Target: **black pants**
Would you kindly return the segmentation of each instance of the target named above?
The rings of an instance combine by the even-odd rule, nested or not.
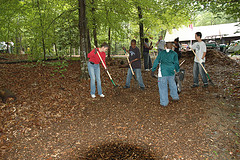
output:
[[[148,69],[152,68],[152,62],[150,56],[148,52],[143,52],[144,64],[144,69]]]

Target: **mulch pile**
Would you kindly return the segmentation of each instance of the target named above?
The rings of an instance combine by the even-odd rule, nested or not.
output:
[[[181,68],[185,69],[185,76],[179,102],[171,101],[167,107],[160,107],[157,80],[151,77],[149,72],[142,71],[143,79],[147,90],[140,90],[138,84],[132,79],[131,88],[127,89],[122,88],[126,80],[127,69],[120,66],[127,63],[125,59],[112,58],[107,63],[114,82],[121,87],[115,88],[101,66],[102,89],[106,97],[101,99],[98,95],[94,100],[90,96],[89,80],[80,81],[80,61],[74,61],[54,61],[50,63],[32,63],[0,64],[0,88],[7,88],[17,95],[17,101],[13,102],[9,101],[5,104],[0,102],[0,157],[6,159],[130,159],[240,159],[239,121],[240,115],[239,109],[240,95],[240,66],[236,61],[232,60],[222,53],[215,50],[208,50],[206,68],[215,86],[209,86],[206,90],[201,87],[191,89],[193,78],[192,74],[193,58],[193,52],[184,53],[181,60],[186,60]],[[27,55],[10,55],[0,54],[0,62],[19,59],[27,59]]]

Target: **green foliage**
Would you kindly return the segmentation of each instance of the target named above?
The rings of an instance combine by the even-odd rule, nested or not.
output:
[[[54,72],[53,74],[52,72],[53,77],[55,74],[54,73],[58,73],[59,74],[63,77],[65,77],[64,74],[65,71],[66,73],[67,69],[68,65],[69,65],[67,61],[58,61],[56,62],[45,62],[44,65],[46,65],[54,67],[53,73]]]
[[[235,20],[239,17],[239,1],[229,0],[204,1],[174,0],[126,0],[122,1],[110,0],[86,0],[88,25],[91,41],[93,41],[93,31],[96,27],[98,43],[100,44],[104,41],[108,41],[108,30],[111,29],[111,43],[117,52],[116,46],[128,46],[131,39],[137,39],[139,42],[139,23],[142,22],[144,26],[144,36],[156,38],[167,30],[171,31],[174,28],[178,28],[185,24],[188,25],[195,14],[200,13],[197,11],[207,10],[213,13],[214,19],[216,22],[216,16],[230,18]],[[8,41],[12,40],[15,44],[15,49],[25,48],[25,52],[30,55],[30,59],[42,59],[48,56],[64,56],[72,53],[72,48],[78,48],[80,43],[80,39],[78,27],[79,23],[78,4],[78,0],[26,0],[22,1],[16,0],[7,1],[1,0],[0,8],[1,12],[0,23],[0,41]],[[139,20],[137,7],[141,7],[143,19]],[[210,12],[206,12],[203,19],[209,21]],[[218,19],[222,22],[222,17]],[[56,50],[52,48],[56,45]]]
[[[216,14],[213,13],[209,11],[202,11],[204,12],[199,12],[196,17],[194,21],[194,26],[200,26],[215,25],[219,24],[230,23],[237,22],[237,20],[228,15],[224,14],[226,13],[220,12]]]

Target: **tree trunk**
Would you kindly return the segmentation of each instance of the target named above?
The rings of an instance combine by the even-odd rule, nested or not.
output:
[[[94,44],[97,48],[98,47],[97,40],[97,27],[95,17],[94,17],[93,18],[93,32]],[[93,0],[92,1],[91,3],[93,7],[92,8],[92,15],[94,16],[95,15],[95,13],[96,9],[94,5],[95,1]]]
[[[108,46],[109,44],[108,53],[108,58],[110,58],[111,50],[111,27],[109,27],[108,34]]]
[[[46,49],[45,45],[44,32],[44,28],[42,20],[42,16],[40,6],[40,4],[38,0],[37,2],[39,15],[40,17],[41,32],[42,36],[41,34],[42,37],[41,38],[43,47],[44,59],[45,61],[46,59]]]
[[[86,0],[78,0],[79,4],[79,23],[80,41],[80,54],[81,68],[81,72],[80,79],[88,79],[87,61],[86,59],[88,47],[87,44],[87,27],[86,10]]]
[[[138,10],[139,22],[139,27],[140,31],[139,29],[140,33],[140,50],[143,58],[143,49],[144,41],[143,36],[144,38],[143,25],[142,18],[143,18],[142,14],[142,10],[141,7],[138,6]]]
[[[89,53],[91,51],[91,47],[90,36],[89,28],[87,28],[87,39],[88,49],[87,53]]]

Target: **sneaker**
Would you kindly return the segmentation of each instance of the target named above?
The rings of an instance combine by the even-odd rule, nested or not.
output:
[[[123,86],[124,89],[130,88],[131,87],[124,85],[126,86]]]
[[[149,69],[145,69],[145,71],[151,71]]]
[[[145,90],[145,87],[140,87],[141,90]]]
[[[106,96],[102,94],[99,96],[102,97],[102,98]]]
[[[199,85],[194,84],[190,87],[192,88],[199,87]]]
[[[208,86],[208,84],[205,84],[201,87],[203,88],[207,88]]]
[[[96,98],[96,95],[94,94],[91,95],[92,98]]]

